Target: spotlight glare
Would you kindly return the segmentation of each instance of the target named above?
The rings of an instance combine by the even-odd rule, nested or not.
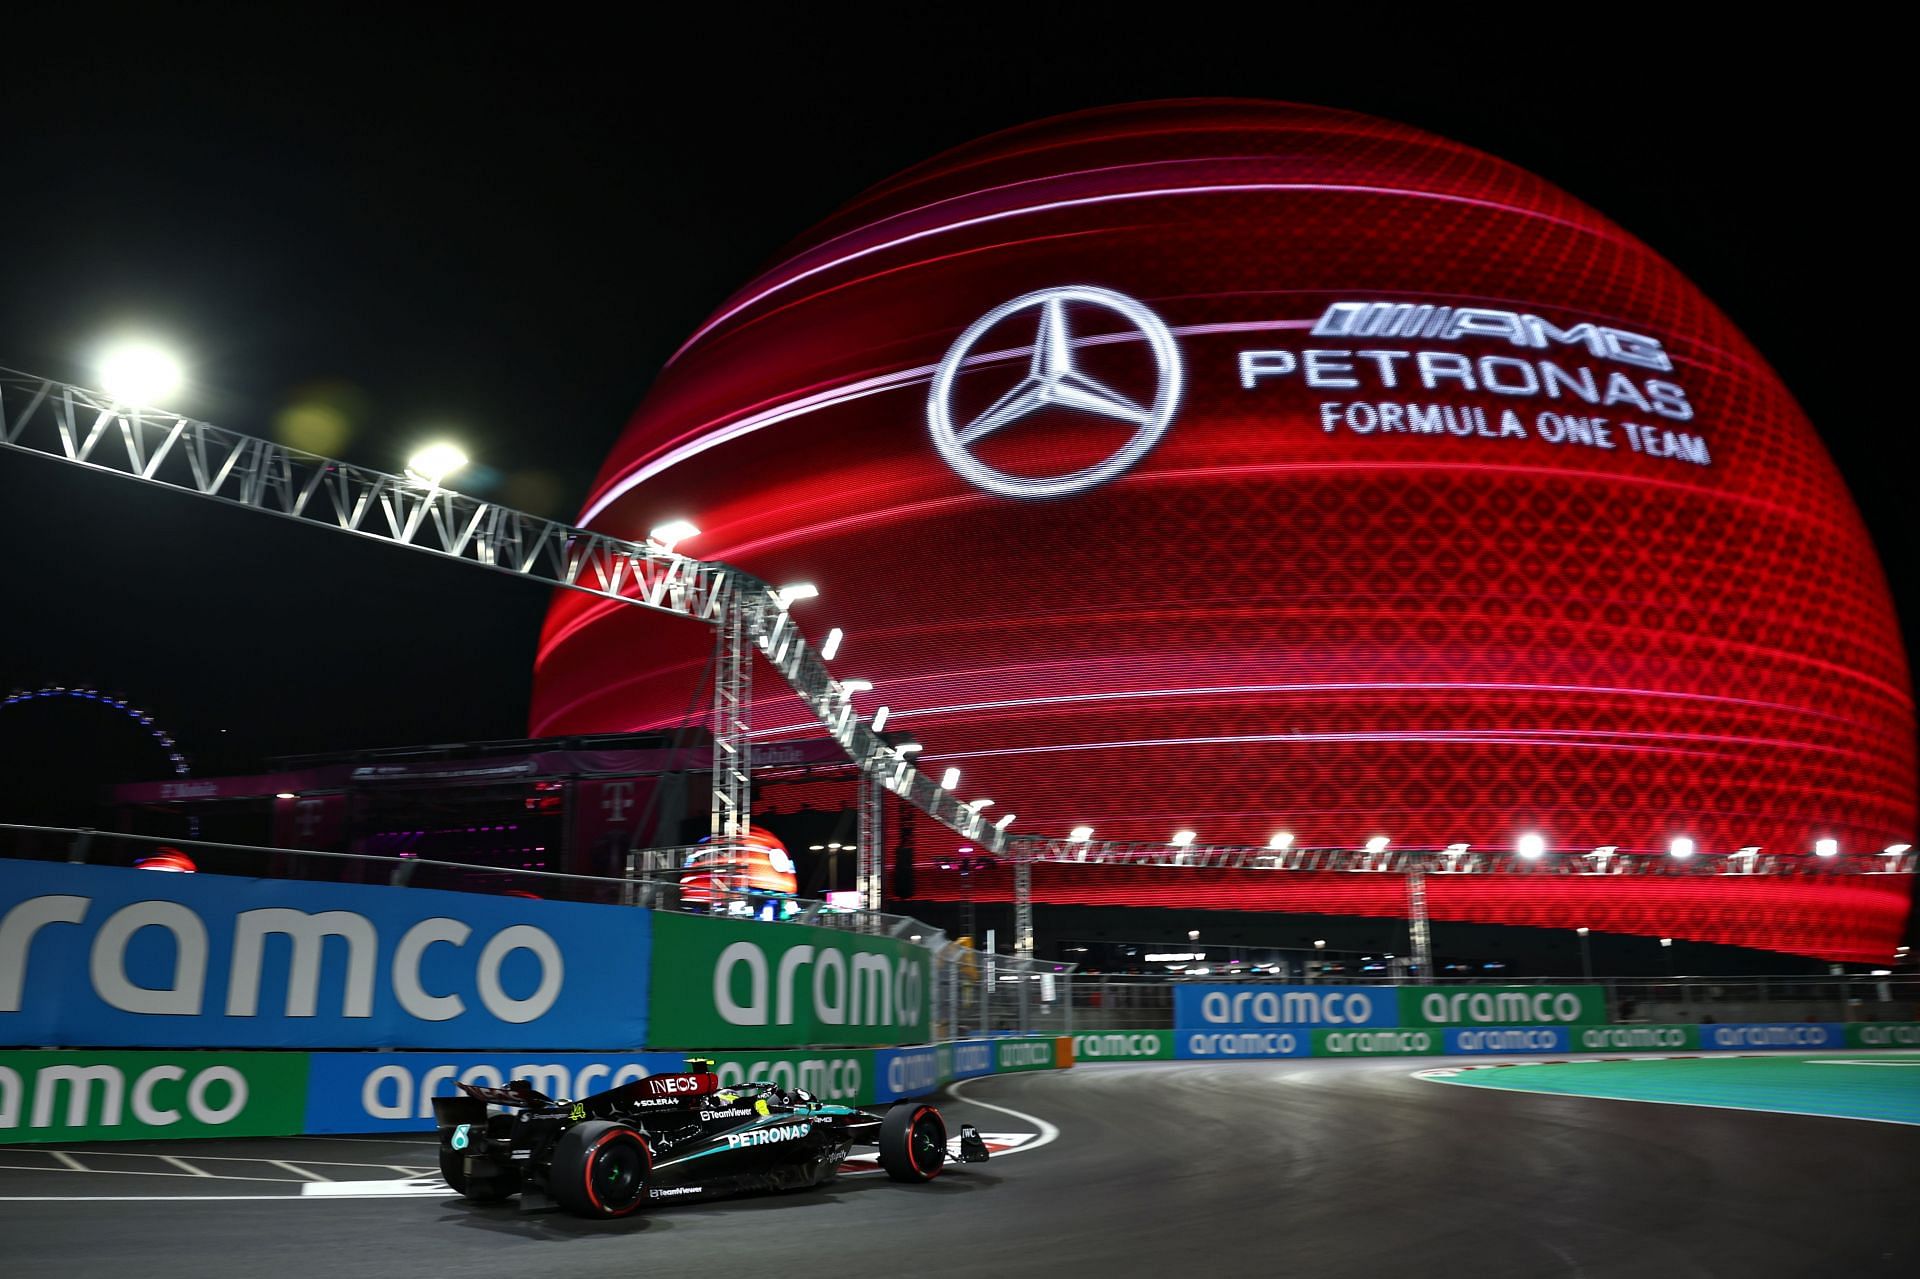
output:
[[[870,728],[876,733],[883,730],[890,714],[889,706],[881,705],[875,712],[872,718]]]
[[[1677,860],[1683,860],[1693,857],[1695,850],[1695,845],[1692,839],[1684,836],[1673,839],[1670,845],[1670,855]]]
[[[1290,832],[1282,831],[1274,834],[1271,838],[1267,846],[1270,850],[1283,851],[1288,849],[1292,846],[1294,837]]]
[[[961,770],[957,767],[948,767],[943,774],[941,785],[943,789],[950,791],[956,788],[961,778]]]
[[[118,402],[130,406],[148,406],[176,391],[183,381],[183,371],[179,363],[166,351],[151,343],[132,341],[113,346],[102,355],[98,368],[103,389]]]
[[[1546,850],[1544,838],[1538,834],[1529,832],[1520,836],[1516,846],[1518,856],[1527,860],[1534,860],[1543,856]]]
[[[1814,849],[1815,855],[1824,858],[1829,858],[1837,856],[1839,852],[1839,846],[1837,840],[1832,838],[1822,838],[1815,842]]]
[[[1179,830],[1173,836],[1171,842],[1175,847],[1186,847],[1191,845],[1196,837],[1196,832],[1192,830]]]
[[[1366,840],[1365,850],[1370,853],[1377,854],[1385,851],[1389,844],[1389,838],[1383,835],[1378,835]]]
[[[408,458],[405,469],[408,476],[419,482],[437,485],[447,476],[467,466],[470,460],[464,451],[451,442],[437,441],[419,448]]]
[[[836,657],[844,638],[844,633],[841,628],[835,627],[830,630],[822,645],[821,656],[823,660],[831,661]]]
[[[1093,835],[1093,827],[1086,825],[1082,825],[1072,828],[1068,836],[1069,842],[1085,842],[1090,841]]]
[[[799,582],[779,588],[775,596],[779,608],[785,609],[795,602],[819,597],[819,591],[816,585],[810,582]]]
[[[700,530],[687,519],[674,519],[651,529],[648,539],[658,544],[666,551],[672,553],[678,543],[700,535]]]

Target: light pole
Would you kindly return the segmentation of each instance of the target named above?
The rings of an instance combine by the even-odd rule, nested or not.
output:
[[[1672,955],[1673,937],[1661,937],[1659,941],[1664,959],[1667,973],[1670,979],[1674,976],[1674,971]]]
[[[1593,977],[1589,943],[1589,937],[1590,929],[1584,925],[1576,929],[1579,939],[1581,954],[1583,978],[1590,983]]]

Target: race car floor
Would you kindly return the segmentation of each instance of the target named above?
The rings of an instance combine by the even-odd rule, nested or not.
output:
[[[410,1139],[293,1139],[0,1150],[0,1275],[229,1279],[312,1275],[521,1277],[561,1272],[574,1279],[641,1274],[841,1279],[849,1273],[948,1275],[1429,1275],[1606,1277],[1920,1274],[1920,1216],[1912,1212],[1920,1128],[1780,1113],[1649,1105],[1509,1090],[1437,1086],[1416,1073],[1457,1060],[1375,1059],[1115,1064],[970,1081],[942,1111],[1021,1143],[986,1164],[957,1168],[925,1187],[859,1174],[817,1191],[664,1208],[612,1223],[464,1203],[418,1171],[432,1163],[432,1144]]]

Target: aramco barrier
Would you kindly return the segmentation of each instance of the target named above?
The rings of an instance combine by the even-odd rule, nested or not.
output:
[[[201,874],[161,874],[120,866],[0,859],[0,1143],[430,1129],[430,1097],[457,1082],[492,1084],[525,1077],[552,1095],[578,1096],[648,1074],[681,1069],[688,1053],[714,1058],[725,1083],[765,1080],[861,1105],[926,1094],[960,1078],[1071,1065],[1064,1039],[1031,1035],[940,1042],[961,1011],[1007,1021],[1031,1006],[1067,1008],[1065,965],[1040,977],[1019,965],[1020,991],[959,985],[979,957],[915,921],[877,915],[833,916],[830,928],[670,914],[629,907],[472,892]]]

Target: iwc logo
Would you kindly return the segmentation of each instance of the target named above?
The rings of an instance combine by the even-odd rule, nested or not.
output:
[[[996,307],[965,330],[944,356],[933,379],[926,414],[935,449],[957,473],[979,488],[1008,497],[1043,499],[1069,496],[1106,484],[1136,465],[1165,433],[1180,403],[1183,373],[1179,352],[1170,329],[1141,303],[1122,294],[1095,286],[1064,286],[1032,292]],[[1031,477],[1008,474],[983,462],[971,449],[985,437],[1047,408],[1061,408],[1118,420],[1136,428],[1123,446],[1096,464],[1066,475]],[[1076,363],[1069,308],[1098,307],[1117,313],[1143,338],[1154,363],[1155,391],[1151,403],[1142,405],[1082,372]],[[971,420],[957,421],[952,408],[956,377],[979,341],[1002,321],[1028,311],[1036,312],[1034,341],[1027,375]]]

